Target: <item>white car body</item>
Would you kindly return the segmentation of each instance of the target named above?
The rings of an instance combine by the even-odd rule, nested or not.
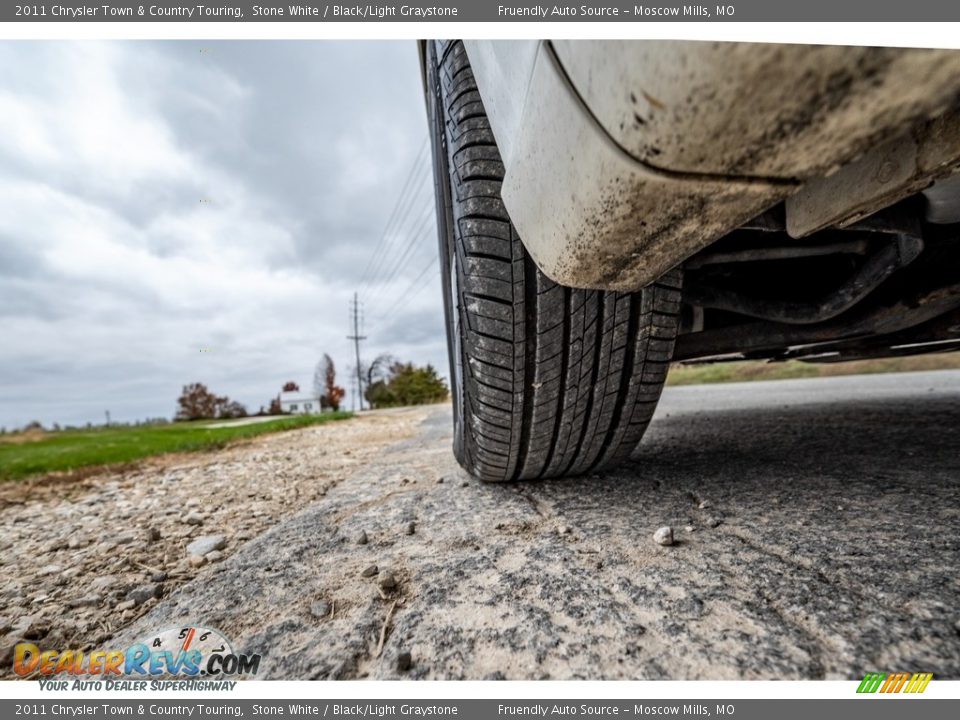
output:
[[[960,52],[935,50],[673,41],[473,41],[464,42],[506,169],[502,198],[533,261],[553,280],[571,287],[635,290],[651,282],[698,251],[785,199],[789,234],[799,238],[824,226],[851,222],[952,172],[960,159],[960,135],[952,122],[934,152],[922,153],[922,137],[911,156],[899,140],[944,112],[960,98]],[[839,201],[828,177],[849,166],[855,188]],[[875,157],[877,147],[894,140],[893,157]],[[858,163],[873,172],[876,188],[863,181]]]

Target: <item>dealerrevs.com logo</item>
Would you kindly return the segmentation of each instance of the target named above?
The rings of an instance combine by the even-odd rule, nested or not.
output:
[[[13,667],[16,676],[40,680],[42,690],[90,689],[129,690],[164,689],[187,690],[213,690],[232,689],[235,683],[232,679],[255,675],[259,669],[261,654],[235,654],[227,638],[217,630],[198,626],[184,626],[155,633],[125,649],[114,649],[85,651],[78,649],[41,649],[30,642],[15,645]]]

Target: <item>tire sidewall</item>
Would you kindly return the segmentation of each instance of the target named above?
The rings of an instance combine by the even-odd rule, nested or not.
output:
[[[437,51],[434,41],[427,41],[427,54],[428,109],[433,155],[436,194],[441,277],[450,378],[453,422],[453,448],[456,459],[463,465],[465,458],[465,431],[463,354],[461,332],[463,320],[459,300],[459,270],[456,251],[452,202],[452,188],[445,133],[445,115],[440,104]]]

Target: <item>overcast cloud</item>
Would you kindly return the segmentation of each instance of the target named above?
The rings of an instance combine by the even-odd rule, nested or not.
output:
[[[353,355],[348,335],[348,301],[362,279],[427,133],[416,45],[410,42],[0,42],[0,263],[0,425],[12,428],[35,419],[50,424],[102,423],[106,409],[118,422],[172,415],[181,386],[196,380],[257,410],[289,379],[309,388],[314,365],[323,351],[332,354],[345,387]],[[428,265],[436,255],[429,178],[416,174],[409,211],[381,251],[385,276],[364,289],[367,335],[364,358],[385,352],[447,372],[437,267]]]

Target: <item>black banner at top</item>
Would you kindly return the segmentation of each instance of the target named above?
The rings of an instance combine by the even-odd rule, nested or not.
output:
[[[786,21],[833,22],[902,22],[917,21],[940,22],[960,20],[960,3],[946,3],[941,0],[878,0],[838,3],[834,0],[795,0],[791,2],[772,2],[768,0],[725,0],[724,4],[706,3],[701,4],[605,2],[573,3],[496,2],[489,0],[408,0],[404,2],[353,3],[310,0],[282,3],[275,0],[229,0],[223,3],[213,0],[208,4],[181,2],[132,3],[95,0],[62,0],[55,2],[0,4],[0,21],[13,22],[435,22],[714,22],[763,22]]]

